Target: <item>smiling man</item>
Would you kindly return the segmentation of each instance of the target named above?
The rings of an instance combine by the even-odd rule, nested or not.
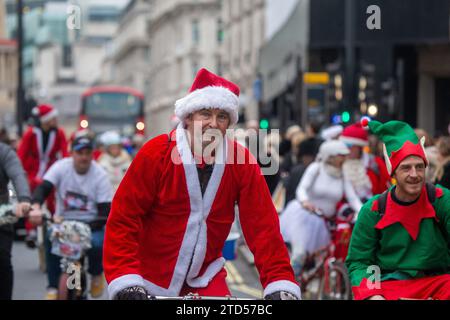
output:
[[[188,95],[176,102],[175,113],[181,122],[170,134],[161,135],[147,142],[139,152],[129,168],[115,195],[106,228],[104,258],[105,273],[111,298],[122,300],[146,299],[148,294],[160,296],[177,296],[192,293],[207,296],[222,296],[231,295],[225,280],[226,274],[222,250],[235,217],[235,204],[239,206],[239,218],[246,242],[254,255],[266,299],[300,299],[300,289],[295,280],[287,250],[281,237],[278,216],[260,168],[250,152],[236,142],[225,138],[226,130],[238,121],[239,90],[238,86],[202,68],[197,75]]]
[[[397,183],[382,195],[378,195],[369,200],[361,209],[354,229],[346,262],[352,284],[355,299],[429,299],[450,299],[450,191],[440,186],[429,185],[425,183],[425,169],[428,163],[423,147],[424,140],[419,141],[413,130],[408,124],[398,121],[391,121],[384,124],[373,120],[367,124],[371,131],[384,142],[384,155],[388,171]]]

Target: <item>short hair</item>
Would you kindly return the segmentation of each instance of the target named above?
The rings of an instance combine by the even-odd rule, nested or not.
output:
[[[449,157],[450,155],[450,137],[448,136],[443,136],[445,137],[441,137],[438,143],[437,148],[440,154],[444,157]]]
[[[310,127],[314,133],[314,134],[318,134],[320,132],[322,125],[319,121],[311,121],[309,124]]]

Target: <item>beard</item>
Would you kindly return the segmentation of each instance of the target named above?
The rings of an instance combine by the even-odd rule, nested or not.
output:
[[[372,195],[372,184],[370,179],[367,173],[363,160],[359,159],[347,159],[344,163],[343,167],[343,171],[344,177],[350,181],[353,187],[359,198],[368,197]]]

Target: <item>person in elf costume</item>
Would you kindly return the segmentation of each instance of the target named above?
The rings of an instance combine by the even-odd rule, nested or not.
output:
[[[384,124],[374,121],[363,120],[363,125],[368,125],[372,133],[378,136],[384,144],[384,155],[389,174],[396,180],[396,184],[384,193],[373,197],[361,208],[354,228],[346,261],[355,299],[450,299],[450,191],[444,187],[425,184],[425,169],[428,163],[423,147],[424,139],[419,140],[411,127],[406,123],[399,121],[390,121]]]
[[[181,122],[169,135],[161,135],[147,142],[138,153],[126,173],[114,197],[110,214],[107,222],[104,247],[104,268],[110,298],[119,300],[146,299],[148,294],[162,296],[177,296],[192,293],[207,296],[228,296],[230,292],[225,281],[226,275],[222,250],[235,217],[235,203],[239,208],[239,218],[247,244],[254,255],[266,299],[301,299],[301,293],[290,265],[289,256],[280,234],[278,216],[260,168],[248,150],[239,144],[224,137],[226,129],[238,121],[239,87],[233,83],[212,73],[202,68],[198,73],[188,95],[176,102],[175,113]],[[209,136],[212,130],[216,133],[213,140],[218,143],[211,154],[198,150],[198,140]],[[200,145],[205,151],[211,142],[200,141]]]

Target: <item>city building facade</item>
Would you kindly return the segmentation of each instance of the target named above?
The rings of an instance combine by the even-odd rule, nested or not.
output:
[[[218,72],[239,85],[241,89],[240,103],[241,109],[240,121],[258,120],[259,116],[258,103],[261,98],[261,92],[259,85],[261,80],[258,72],[259,52],[265,40],[265,12],[266,8],[265,4],[266,0],[242,0],[226,1],[221,1],[221,15],[218,19],[217,23],[218,33],[218,40],[221,45],[221,53],[217,58]]]
[[[146,91],[147,100],[146,107],[148,133],[152,136],[166,132],[172,128],[171,119],[174,113],[174,104],[176,100],[186,95],[198,70],[203,67],[215,72],[219,72],[220,64],[217,58],[221,55],[220,46],[221,42],[218,38],[218,22],[221,15],[221,5],[219,0],[155,0],[151,2],[152,7],[148,29],[151,49],[148,79],[148,87]]]

